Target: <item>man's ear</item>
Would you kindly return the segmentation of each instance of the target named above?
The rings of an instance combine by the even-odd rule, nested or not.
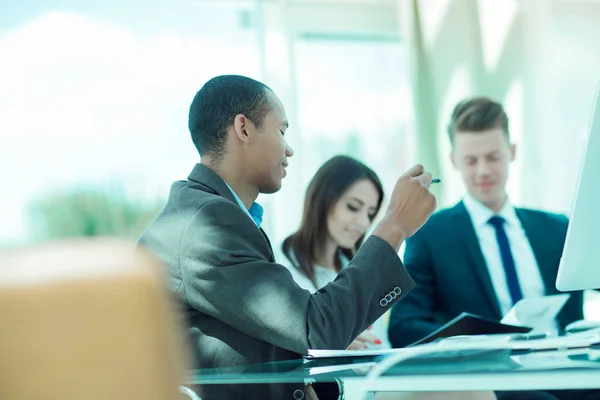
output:
[[[250,120],[242,114],[237,114],[234,119],[233,126],[235,133],[236,137],[242,142],[247,143],[250,141],[250,136],[248,132],[249,125],[252,124]]]
[[[515,144],[511,144],[510,147],[510,160],[511,162],[515,160],[516,154],[516,146]]]
[[[450,160],[454,168],[456,168],[456,162],[455,158],[454,153],[452,150],[449,155]]]

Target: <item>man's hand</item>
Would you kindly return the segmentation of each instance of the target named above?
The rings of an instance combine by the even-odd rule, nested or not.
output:
[[[431,184],[432,178],[431,174],[427,173],[422,165],[416,165],[410,169],[399,178],[396,183],[393,191],[384,217],[374,230],[373,234],[381,238],[389,243],[394,248],[398,251],[402,242],[413,234],[422,227],[437,207],[435,196],[430,192],[429,188]]]

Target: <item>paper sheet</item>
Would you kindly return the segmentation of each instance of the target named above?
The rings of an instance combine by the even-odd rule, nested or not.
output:
[[[590,351],[589,346],[600,346],[600,328],[564,336],[547,336],[537,339],[536,335],[524,334],[500,334],[452,337],[438,341],[417,346],[413,348],[357,351],[351,350],[322,350],[308,349],[309,356],[305,356],[305,363],[311,360],[333,358],[348,358],[347,362],[340,362],[340,364],[362,363],[369,363],[375,361],[364,357],[387,356],[397,353],[405,353],[410,354],[416,350],[429,349],[425,354],[420,353],[406,359],[408,360],[417,357],[423,361],[434,359],[438,361],[470,357],[485,354],[485,350],[500,350],[528,352],[567,349],[578,349],[585,348]],[[347,364],[344,368],[348,368]]]
[[[338,350],[316,349],[308,349],[308,358],[327,358],[346,357],[350,357],[354,358],[359,357],[373,357],[392,354],[402,350],[400,349],[378,349],[356,350]]]
[[[501,323],[506,324],[533,327],[531,333],[542,333],[554,330],[555,318],[571,295],[569,294],[559,294],[554,295],[520,299],[511,309],[501,321]]]

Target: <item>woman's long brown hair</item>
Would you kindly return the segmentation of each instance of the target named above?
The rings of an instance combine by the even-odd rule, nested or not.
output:
[[[375,215],[379,211],[383,198],[383,187],[375,172],[362,163],[350,157],[340,155],[332,158],[320,167],[308,185],[304,203],[303,214],[300,227],[297,231],[285,239],[282,245],[283,254],[289,259],[290,263],[297,268],[317,286],[315,279],[314,267],[317,262],[317,253],[321,250],[319,246],[326,242],[328,233],[327,220],[328,215],[341,197],[355,182],[364,179],[370,180],[376,187],[379,195],[379,199]],[[364,235],[359,238],[355,247],[351,249],[339,249],[350,261],[364,240]],[[336,269],[339,273],[342,267],[339,255],[334,260]]]

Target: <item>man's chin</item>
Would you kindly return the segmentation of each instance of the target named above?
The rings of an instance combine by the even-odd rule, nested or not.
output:
[[[495,191],[481,191],[474,196],[472,196],[482,203],[487,206],[490,207],[498,203],[502,197],[503,196],[499,194]]]
[[[477,196],[474,196],[480,201],[486,203],[492,200],[496,197],[493,193],[485,191],[480,191]]]
[[[259,191],[263,194],[272,194],[277,192],[281,189],[282,185],[281,181],[277,182],[279,183],[275,183],[267,185],[261,187]]]

